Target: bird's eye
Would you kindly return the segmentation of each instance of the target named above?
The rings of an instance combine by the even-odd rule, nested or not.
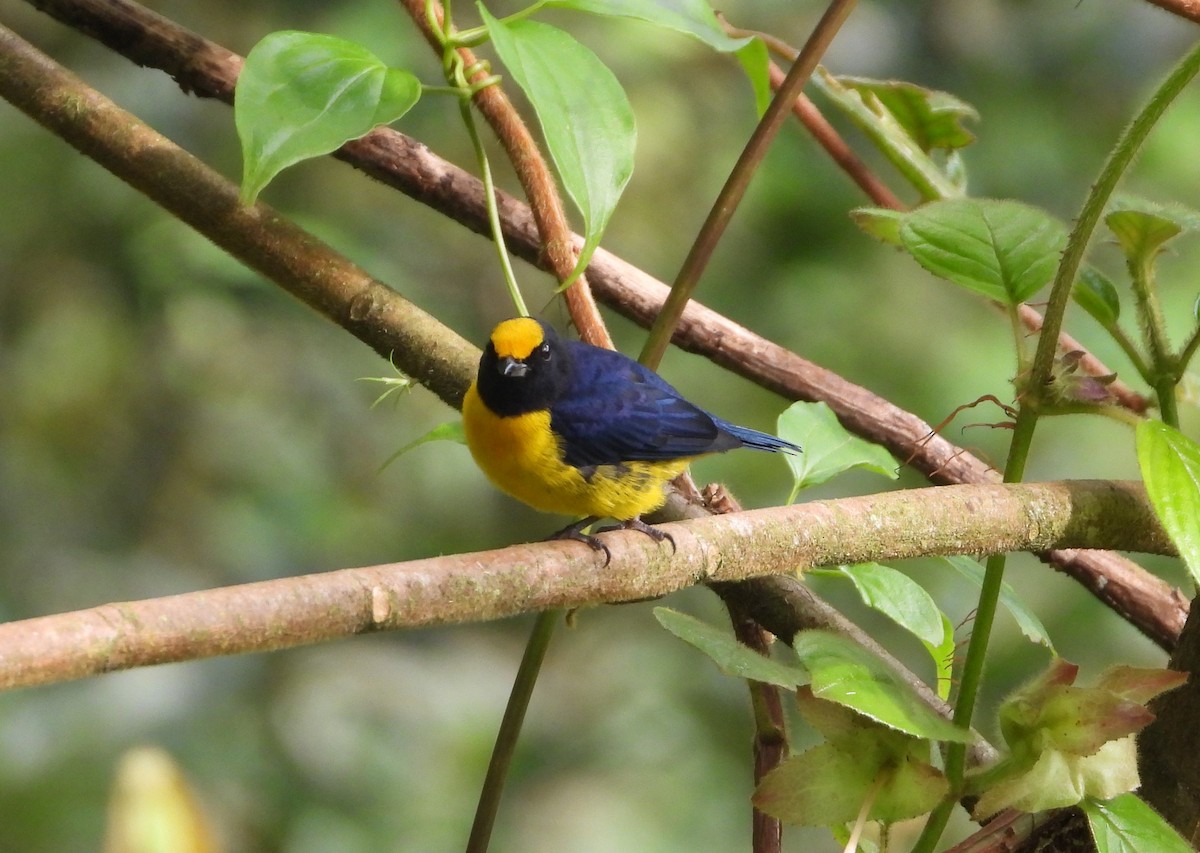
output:
[[[543,343],[537,350],[539,357],[543,360],[549,360],[551,353],[551,349],[549,343]]]

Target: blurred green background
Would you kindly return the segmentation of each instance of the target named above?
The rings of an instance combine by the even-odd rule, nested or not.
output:
[[[390,372],[367,348],[233,261],[9,106],[0,105],[0,620],[13,620],[116,601],[535,540],[560,525],[497,494],[458,444],[428,444],[377,471],[393,450],[457,415],[422,389],[372,409],[379,386],[357,380]],[[228,851],[436,851],[462,849],[490,746],[531,619],[361,638],[314,648],[162,667],[0,695],[0,850],[60,853],[100,849],[112,770],[126,749],[156,743],[180,761]],[[495,851],[680,851],[749,849],[750,719],[745,688],[655,625],[648,604],[589,609],[556,638],[535,697],[493,843]],[[700,287],[701,301],[935,423],[980,394],[1011,398],[1012,346],[1002,316],[856,231],[845,212],[865,201],[798,126],[786,128]],[[1140,2],[863,1],[826,61],[834,72],[903,79],[952,92],[980,110],[979,141],[965,153],[972,194],[1023,199],[1070,220],[1122,124],[1195,36],[1195,27]],[[669,281],[754,122],[750,91],[735,64],[686,39],[630,22],[596,22],[564,13],[548,16],[594,46],[627,87],[639,120],[639,165],[604,246]],[[510,307],[486,241],[329,159],[285,172],[264,197],[467,337],[479,342]],[[163,73],[142,70],[18,2],[7,0],[0,21],[235,181],[241,163],[229,108],[182,95]],[[356,39],[434,83],[438,66],[393,2],[256,2],[169,0],[152,8],[242,54],[271,30],[308,29]],[[1163,655],[1074,584],[1029,558],[1015,559],[1009,578],[1049,627],[1061,654],[1084,665],[1084,681],[1111,660],[1157,664]],[[1030,478],[1136,476],[1131,434],[1124,427],[1076,418],[1042,425]],[[1125,189],[1200,208],[1200,93],[1193,87],[1156,132]],[[768,430],[785,403],[690,355],[670,353],[661,372],[705,407]],[[783,501],[790,483],[781,460],[733,454],[696,465],[697,479],[725,481],[748,506]],[[448,159],[470,168],[470,152],[453,103],[429,97],[398,125]],[[721,6],[734,23],[802,42],[821,5],[739,0]],[[1046,660],[1004,619],[991,661],[988,707]],[[1163,263],[1166,304],[1177,340],[1188,330],[1199,259],[1195,240]],[[958,623],[969,615],[972,591],[932,562],[908,565]],[[961,425],[1001,419],[986,407],[956,420],[947,435],[1001,465],[1009,433]],[[818,587],[925,673],[918,643],[863,612],[846,589],[825,580]],[[1077,311],[1068,327],[1125,375],[1128,366]],[[712,594],[694,589],[665,603],[722,622]],[[823,498],[893,487],[864,473],[818,489]],[[552,288],[545,274],[519,267],[531,306],[547,304]],[[788,830],[788,850],[836,850],[824,832]],[[644,333],[614,316],[612,330],[627,352],[639,348]],[[1119,277],[1116,251],[1100,246],[1096,257]],[[1154,566],[1179,583],[1175,566]]]

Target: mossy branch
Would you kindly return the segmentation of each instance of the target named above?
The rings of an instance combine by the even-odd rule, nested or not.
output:
[[[801,572],[810,567],[941,554],[966,554],[1098,547],[1166,554],[1173,550],[1155,519],[1140,483],[1070,480],[1055,483],[927,488],[715,516],[664,525],[676,543],[675,553],[633,530],[604,534],[612,556],[606,567],[603,556],[574,542],[542,542],[498,550],[300,576],[99,607],[0,625],[0,689],[52,683],[138,666],[292,647],[370,632],[495,619],[530,612],[658,597],[693,585]],[[753,617],[774,634],[787,631],[756,611]]]

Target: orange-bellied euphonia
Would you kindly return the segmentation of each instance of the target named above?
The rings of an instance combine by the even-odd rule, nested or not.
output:
[[[639,517],[664,505],[664,485],[683,471],[694,457],[741,447],[769,451],[799,452],[800,448],[790,442],[722,420],[692,404],[656,373],[618,352],[560,338],[551,327],[534,318],[523,317],[502,321],[493,331],[481,359],[477,378],[467,391],[462,408],[466,442],[479,467],[503,491],[538,510],[587,517],[556,535],[576,539],[608,552],[598,541],[581,533],[582,527],[599,518],[612,518],[661,540],[665,535],[644,524]]]

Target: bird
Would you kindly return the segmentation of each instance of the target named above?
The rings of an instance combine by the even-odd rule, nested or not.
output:
[[[602,518],[613,518],[624,528],[638,530],[659,541],[672,538],[642,521],[641,516],[661,507],[666,501],[665,485],[698,457],[744,447],[761,451],[800,453],[802,448],[791,442],[726,421],[695,405],[653,371],[621,353],[561,337],[549,324],[529,316],[502,320],[492,332],[481,357],[477,376],[465,394],[462,410],[465,441],[478,466],[499,490],[540,511],[584,517],[549,538],[579,540],[612,559],[608,547],[582,529]]]

